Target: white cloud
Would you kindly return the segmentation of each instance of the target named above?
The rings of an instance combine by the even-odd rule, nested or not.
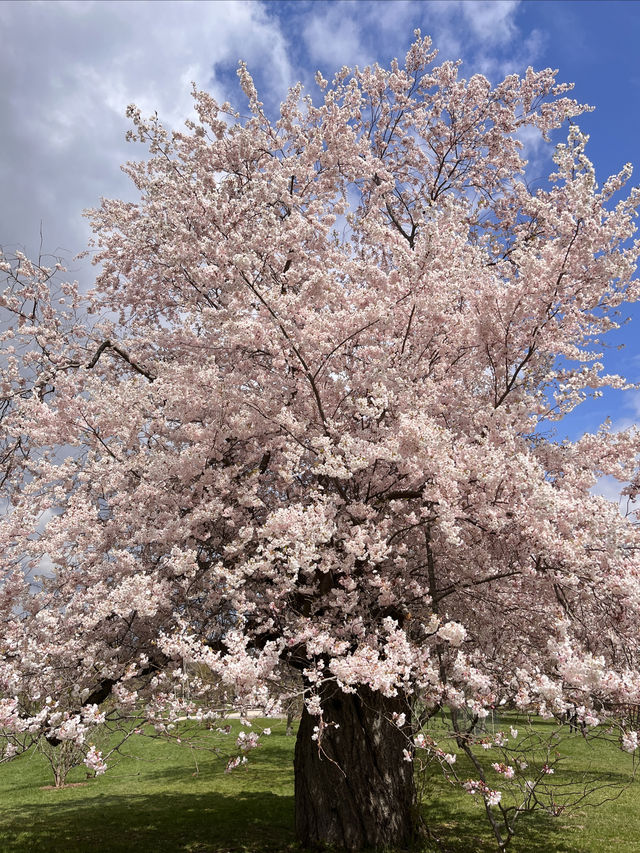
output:
[[[507,43],[513,40],[517,33],[514,16],[519,4],[517,0],[475,0],[471,2],[459,2],[455,4],[459,7],[463,16],[469,25],[474,35],[480,38],[486,43],[494,45]]]
[[[611,420],[611,432],[621,432],[629,429],[633,427],[640,427],[640,391],[634,390],[628,390],[623,392],[621,400],[617,407],[618,413],[616,417]]]
[[[621,496],[621,491],[628,483],[619,481],[615,477],[608,475],[600,478],[592,490],[593,494],[599,495],[617,504],[622,515],[627,515],[632,512],[638,512],[640,508],[639,501],[631,501],[626,497]],[[625,430],[640,426],[640,391],[625,391],[622,398],[621,413],[618,417],[612,419],[610,428],[612,432],[621,432]]]
[[[528,163],[526,180],[533,191],[542,183],[546,183],[552,165],[551,156],[553,152],[544,140],[540,131],[535,127],[529,125],[521,128],[515,135],[523,145],[522,156]]]
[[[0,217],[0,244],[8,248],[23,244],[31,255],[37,250],[39,225],[42,219],[45,249],[55,252],[59,246],[73,254],[84,247],[89,230],[81,215],[81,209],[95,205],[101,195],[123,197],[131,191],[118,166],[140,153],[123,140],[129,125],[124,115],[127,104],[135,101],[147,115],[156,109],[164,122],[178,127],[191,112],[191,80],[223,100],[233,95],[234,68],[241,58],[260,70],[264,85],[279,102],[293,78],[284,37],[277,21],[268,16],[265,4],[247,2],[66,2],[26,2],[0,5],[0,27],[3,32],[3,48],[0,54],[0,117],[0,180],[4,191]]]
[[[625,517],[633,513],[637,513],[639,509],[638,500],[631,501],[628,496],[622,496],[621,491],[629,483],[623,483],[609,475],[599,478],[595,486],[591,489],[591,493],[604,498],[618,505],[619,512]]]
[[[402,61],[411,41],[414,29],[421,25],[425,4],[417,4],[411,0],[397,0],[381,2],[364,2],[360,0],[332,0],[332,2],[312,2],[309,7],[311,11],[303,19],[303,37],[310,61],[322,64],[331,74],[345,65],[363,67],[377,62],[385,66],[394,57]]]
[[[430,0],[425,5],[428,10],[429,29],[434,39],[434,43],[441,51],[441,59],[464,59],[465,74],[480,72],[495,81],[511,73],[518,72],[536,60],[542,49],[542,35],[536,30],[525,34],[520,31],[516,19],[522,0]]]
[[[624,485],[611,476],[605,476],[600,478],[599,478],[597,483],[591,490],[592,494],[601,496],[613,502],[618,503],[620,500],[620,492]]]
[[[330,66],[332,70],[337,70],[345,65],[353,66],[355,65],[364,66],[371,63],[371,57],[362,43],[362,28],[358,26],[358,19],[350,14],[354,11],[353,4],[347,3],[335,3],[328,6],[319,6],[321,11],[313,12],[305,23],[303,35],[311,60]]]

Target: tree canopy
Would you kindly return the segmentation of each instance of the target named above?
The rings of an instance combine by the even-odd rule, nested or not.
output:
[[[599,476],[613,475],[632,499],[636,493],[639,434],[601,429],[574,442],[554,440],[552,426],[589,395],[626,382],[603,371],[601,336],[618,325],[621,303],[637,299],[635,220],[640,191],[623,192],[631,167],[598,186],[576,118],[583,111],[550,69],[511,76],[495,87],[481,74],[464,80],[450,61],[436,67],[429,40],[418,35],[402,66],[341,70],[331,85],[318,74],[316,100],[294,86],[275,121],[267,117],[246,67],[239,67],[249,115],[194,90],[198,121],[175,133],[131,106],[132,138],[148,145],[149,158],[125,166],[140,195],[136,204],[105,199],[92,213],[97,284],[88,297],[22,256],[4,259],[2,398],[2,478],[7,510],[2,520],[0,721],[14,745],[20,733],[74,739],[96,723],[107,696],[121,710],[138,708],[161,729],[183,714],[201,719],[219,709],[222,693],[233,707],[275,706],[288,668],[298,672],[306,703],[297,760],[297,797],[323,803],[331,771],[352,794],[356,787],[338,723],[355,737],[344,702],[360,703],[364,749],[382,749],[375,720],[382,719],[394,809],[412,789],[408,769],[418,749],[448,762],[436,743],[425,741],[417,721],[445,706],[466,716],[455,730],[461,747],[469,749],[481,720],[500,705],[557,719],[570,712],[586,727],[619,719],[625,747],[634,749],[638,736],[622,722],[624,707],[638,703],[639,539],[634,515],[592,492]],[[532,128],[546,139],[566,122],[568,137],[554,149],[555,172],[544,189],[527,186],[522,140]],[[386,835],[311,826],[299,812],[299,836],[357,847],[405,839],[410,814],[402,815]],[[489,814],[501,802],[480,768],[465,788],[484,797]],[[324,792],[303,786],[314,757],[324,757]],[[354,793],[352,812],[367,811]]]

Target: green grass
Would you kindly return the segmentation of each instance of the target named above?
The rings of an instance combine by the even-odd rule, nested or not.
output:
[[[251,752],[249,765],[225,775],[223,760],[207,753],[198,753],[198,774],[190,749],[161,741],[133,736],[126,747],[131,756],[122,759],[101,778],[87,780],[84,767],[73,770],[67,781],[86,784],[57,790],[43,788],[51,783],[51,773],[42,756],[32,752],[0,768],[0,853],[177,853],[273,853],[296,850],[293,829],[293,739],[285,736],[283,722],[270,722],[273,733],[260,749]],[[640,782],[636,781],[615,800],[596,809],[584,807],[555,819],[542,815],[524,816],[511,849],[515,853],[640,853]],[[479,801],[455,789],[438,774],[427,781],[427,800],[423,813],[427,823],[450,853],[487,853],[496,850]],[[631,765],[629,755],[575,738],[563,747],[567,758],[562,773],[579,777],[582,772],[595,769],[619,786],[628,775]],[[467,775],[463,757],[459,756],[456,766],[463,776]],[[426,844],[419,849],[425,853],[433,848]]]
[[[209,853],[227,851],[285,851],[293,842],[292,738],[285,737],[283,723],[270,722],[273,733],[265,746],[250,753],[251,763],[226,775],[223,761],[212,754],[197,752],[198,775],[190,749],[163,741],[133,736],[125,749],[137,757],[125,758],[101,777],[87,781],[85,767],[72,770],[66,783],[88,782],[85,786],[43,791],[52,781],[51,772],[40,754],[28,754],[0,768],[0,852],[5,853],[126,853],[179,853]]]
[[[576,790],[586,779],[596,777],[609,788],[600,787],[582,803],[555,818],[540,812],[522,816],[517,825],[516,834],[509,848],[512,853],[640,853],[640,777],[632,782],[633,759],[609,743],[595,739],[586,741],[579,734],[563,738],[558,748],[562,758],[552,779],[562,784],[570,782]],[[483,804],[479,797],[464,796],[439,774],[432,774],[426,783],[423,812],[426,823],[440,840],[447,853],[495,853],[496,845],[487,823]],[[457,750],[456,770],[460,778],[478,778],[470,762]],[[532,729],[547,737],[556,724],[538,721]],[[488,784],[505,791],[505,782],[497,773],[487,777]],[[513,720],[522,733],[525,727]],[[503,792],[503,802],[508,802],[508,795]],[[488,761],[500,760],[497,754]],[[508,729],[509,721],[502,727]]]

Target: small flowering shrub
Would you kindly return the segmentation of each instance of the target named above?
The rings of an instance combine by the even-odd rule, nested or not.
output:
[[[505,849],[516,831],[517,825],[526,815],[542,811],[554,818],[588,804],[593,805],[610,796],[614,798],[635,778],[636,761],[619,761],[619,781],[603,783],[595,772],[584,771],[577,773],[572,765],[573,743],[577,742],[579,751],[589,746],[616,748],[631,752],[637,750],[637,733],[621,731],[617,726],[599,726],[595,716],[589,714],[592,725],[582,730],[562,719],[546,721],[537,718],[519,718],[517,724],[503,725],[493,719],[486,731],[477,731],[477,720],[465,718],[452,710],[442,718],[435,719],[413,738],[413,758],[424,804],[428,808],[435,774],[444,776],[447,781],[473,797],[484,809],[499,850]],[[444,753],[445,744],[458,752]],[[513,712],[507,712],[507,718],[513,718]]]

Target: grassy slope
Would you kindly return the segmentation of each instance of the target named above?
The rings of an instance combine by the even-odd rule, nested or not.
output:
[[[285,738],[283,723],[271,723],[273,734],[251,757],[250,765],[225,775],[222,760],[204,753],[198,755],[199,773],[194,776],[195,764],[189,750],[160,741],[136,738],[128,749],[139,757],[123,759],[103,776],[83,786],[44,791],[41,787],[51,783],[50,772],[40,755],[27,755],[0,769],[0,852],[8,853],[89,853],[94,850],[104,853],[226,853],[232,851],[271,853],[296,849],[293,837],[293,789],[292,766],[293,738]],[[511,850],[523,853],[640,853],[640,782],[635,782],[620,798],[597,809],[585,808],[556,820],[539,816],[524,819]],[[473,798],[454,791],[445,781],[436,777],[428,783],[429,802],[424,815],[451,852],[493,851],[482,808]],[[629,770],[629,758],[614,750],[603,751],[576,740],[568,747],[566,771],[577,773],[593,765],[616,781]],[[69,778],[70,782],[85,781],[84,768],[77,768]]]

